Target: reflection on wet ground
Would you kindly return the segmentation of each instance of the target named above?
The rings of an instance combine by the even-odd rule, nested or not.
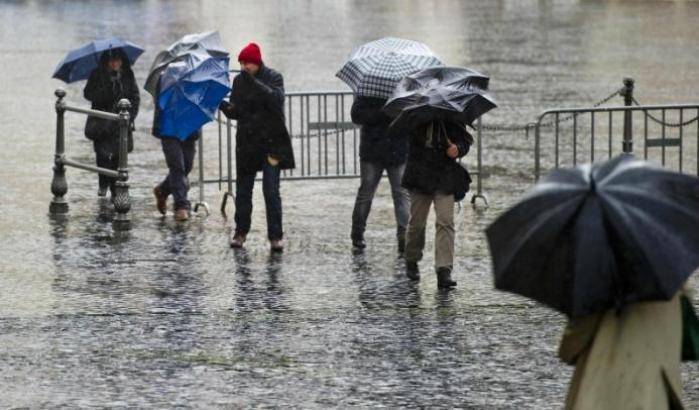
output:
[[[52,91],[58,84],[47,77],[69,47],[99,36],[123,34],[126,20],[130,39],[148,48],[135,70],[141,83],[157,50],[187,32],[218,28],[226,45],[234,51],[253,37],[264,45],[270,64],[284,72],[288,90],[337,89],[342,86],[332,75],[353,45],[389,34],[426,41],[446,62],[473,67],[491,75],[493,92],[501,107],[487,121],[498,125],[521,124],[552,105],[585,105],[619,87],[622,76],[635,76],[639,100],[657,102],[687,102],[696,97],[695,58],[699,46],[693,36],[699,5],[692,3],[544,2],[524,1],[294,2],[100,2],[48,2],[38,1],[0,2],[0,49],[2,110],[7,142],[0,151],[0,261],[0,402],[4,407],[111,406],[291,406],[295,407],[420,406],[532,409],[561,408],[571,370],[555,358],[564,318],[529,301],[494,291],[483,229],[531,184],[531,141],[516,133],[488,133],[484,152],[490,209],[474,210],[465,203],[457,217],[456,291],[439,293],[432,273],[432,241],[428,241],[421,284],[408,282],[395,249],[390,194],[383,184],[371,212],[367,252],[353,256],[349,242],[349,224],[357,181],[291,182],[282,184],[288,249],[282,255],[271,256],[265,238],[264,205],[257,187],[253,230],[246,250],[235,252],[226,245],[231,223],[217,212],[182,225],[156,214],[149,188],[163,176],[164,164],[158,143],[149,135],[151,101],[146,97],[137,123],[136,150],[130,158],[133,230],[120,235],[111,230],[112,208],[95,198],[96,176],[68,170],[70,214],[62,218],[47,218],[54,124]],[[68,118],[70,156],[90,163],[93,153],[82,135],[83,119]],[[699,407],[698,365],[683,366],[687,408]],[[80,84],[68,87],[69,101],[82,105]],[[210,184],[205,195],[216,209],[221,194]],[[207,150],[207,172],[216,169],[216,151]]]

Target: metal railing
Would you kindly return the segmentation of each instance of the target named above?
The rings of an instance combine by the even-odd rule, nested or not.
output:
[[[286,94],[285,109],[286,124],[292,140],[297,169],[282,171],[281,179],[292,181],[307,180],[359,178],[359,128],[351,122],[351,107],[353,100],[353,93],[346,91],[291,92]],[[201,138],[199,149],[199,201],[195,206],[195,210],[201,207],[209,209],[204,199],[203,184],[217,183],[220,191],[225,187],[220,209],[225,215],[228,199],[234,196],[233,186],[235,179],[234,169],[235,153],[233,134],[234,122],[224,118],[219,111],[217,115],[218,147],[218,176],[206,177],[203,165],[205,152]],[[472,197],[471,201],[474,205],[479,198],[488,204],[482,189],[482,155],[480,121],[478,121],[476,132],[477,156],[476,169],[473,173],[476,181],[476,192]]]
[[[70,208],[64,197],[69,189],[65,175],[65,166],[72,167],[108,176],[116,179],[114,195],[112,199],[116,213],[113,223],[115,230],[130,230],[130,222],[128,215],[130,208],[128,162],[128,136],[130,120],[129,110],[131,106],[127,99],[123,99],[118,102],[118,114],[70,106],[65,103],[64,99],[66,92],[60,88],[54,92],[57,99],[55,106],[56,114],[56,134],[53,176],[51,186],[53,197],[49,209],[50,214],[66,214]],[[65,125],[64,120],[65,112],[72,112],[100,118],[105,120],[118,122],[119,128],[119,151],[118,170],[113,170],[85,164],[69,159],[65,153]]]
[[[686,172],[686,161],[695,161],[697,177],[699,174],[699,104],[665,105],[640,105],[633,96],[633,79],[624,79],[625,87],[619,92],[624,98],[625,106],[603,107],[568,108],[548,110],[540,114],[534,126],[535,136],[535,160],[534,169],[535,179],[539,179],[543,170],[569,165],[575,166],[581,161],[594,162],[600,158],[610,158],[618,153],[634,153],[634,146],[642,145],[644,159],[657,162],[664,167],[670,166],[668,159],[673,159],[676,169],[680,172]],[[696,157],[688,159],[684,148],[691,143],[696,143]],[[572,119],[571,127],[562,128],[560,124],[563,117]],[[696,122],[694,138],[684,129]],[[668,148],[677,148],[676,152],[668,154]],[[675,129],[675,134],[671,135],[669,128]],[[650,151],[657,148],[661,149],[659,153]],[[642,114],[642,122],[637,120]]]

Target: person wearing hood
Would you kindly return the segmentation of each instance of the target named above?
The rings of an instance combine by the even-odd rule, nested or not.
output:
[[[91,109],[113,113],[118,113],[118,102],[122,99],[128,99],[131,105],[130,114],[131,125],[129,129],[128,144],[128,152],[133,151],[133,122],[137,116],[140,102],[140,97],[134,74],[131,68],[129,60],[122,49],[114,49],[105,52],[101,55],[99,65],[91,73],[84,89],[84,97],[91,102]],[[85,126],[85,136],[93,142],[97,166],[105,169],[117,170],[119,161],[119,127],[117,122],[90,116],[89,115]],[[114,195],[115,178],[99,174],[99,181],[98,196],[105,196],[108,188]]]
[[[250,43],[239,53],[238,60],[241,65],[241,73],[233,80],[229,102],[223,102],[219,108],[230,119],[237,120],[236,145],[236,164],[235,231],[230,245],[235,248],[242,247],[250,230],[254,181],[259,170],[263,173],[263,192],[266,206],[267,232],[272,251],[279,252],[283,250],[282,205],[280,193],[280,171],[295,168],[291,139],[285,124],[284,105],[285,96],[283,78],[281,74],[264,64],[260,48],[256,43]]]

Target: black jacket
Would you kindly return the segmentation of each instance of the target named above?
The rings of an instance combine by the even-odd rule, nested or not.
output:
[[[423,194],[430,195],[438,192],[444,194],[457,194],[457,188],[467,176],[456,160],[448,157],[446,151],[449,145],[447,139],[456,145],[459,152],[458,156],[462,157],[467,154],[473,142],[473,137],[468,133],[463,125],[450,122],[443,122],[444,128],[441,127],[439,121],[419,127],[411,132],[409,136],[409,152],[406,167],[402,181],[402,186],[409,190],[416,191]],[[431,146],[427,146],[427,127],[435,123]]]
[[[361,160],[380,164],[384,166],[393,166],[403,164],[406,160],[408,145],[406,138],[389,138],[387,130],[392,120],[382,110],[387,100],[379,98],[356,96],[351,109],[352,122],[360,126],[360,156]]]
[[[132,124],[138,114],[140,101],[140,96],[133,72],[130,67],[128,57],[120,50],[113,52],[120,54],[122,61],[122,68],[119,74],[108,71],[107,64],[109,55],[104,53],[97,68],[91,74],[84,89],[84,97],[91,102],[91,108],[95,110],[118,113],[117,103],[123,98],[128,99],[132,106],[129,111]],[[116,122],[93,117],[89,117],[86,125],[85,134],[89,139],[96,140],[107,138],[118,138],[118,126]]]
[[[237,121],[236,144],[236,169],[238,175],[249,175],[261,170],[269,155],[278,160],[280,169],[291,169],[295,167],[294,157],[291,139],[285,124],[284,105],[285,95],[282,75],[274,70],[263,65],[255,76],[243,72],[235,77],[233,81],[230,98],[230,103],[226,102],[222,103],[220,108],[227,117]]]

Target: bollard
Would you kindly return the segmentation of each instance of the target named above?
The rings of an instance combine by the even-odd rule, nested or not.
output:
[[[624,125],[622,149],[624,153],[633,153],[633,143],[632,120],[632,111],[624,111]],[[634,80],[631,78],[624,78],[624,87],[620,90],[620,94],[624,99],[624,106],[631,106],[633,103],[633,98]]]
[[[57,99],[55,106],[57,117],[56,128],[55,154],[54,159],[53,176],[51,184],[51,190],[53,197],[49,209],[50,214],[64,214],[68,212],[69,207],[64,197],[68,189],[67,182],[65,176],[65,167],[63,163],[63,159],[65,146],[64,139],[65,135],[64,130],[64,124],[65,104],[63,100],[67,93],[62,89],[58,89],[54,92]]]
[[[128,178],[128,136],[130,125],[130,115],[128,110],[132,107],[130,103],[127,99],[122,99],[118,102],[119,114],[119,158],[118,171],[119,177],[115,184],[115,194],[113,200],[114,207],[117,214],[113,221],[113,229],[121,231],[131,229],[130,221],[127,215],[131,207],[130,199],[128,189],[129,189]]]

